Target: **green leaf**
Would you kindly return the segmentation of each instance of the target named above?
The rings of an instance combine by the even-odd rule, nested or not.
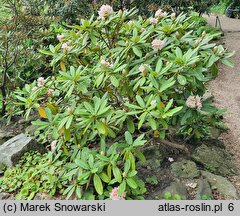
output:
[[[180,85],[186,85],[187,81],[185,77],[181,75],[179,75],[178,74],[177,79]]]
[[[164,118],[168,117],[171,117],[176,113],[178,112],[184,107],[180,106],[182,107],[177,107],[173,109],[172,109],[168,112],[163,114],[162,118],[163,117]]]
[[[114,87],[115,85],[116,89],[119,85],[119,81],[115,76],[111,76],[110,79],[110,80]]]
[[[103,193],[103,187],[102,182],[100,178],[97,174],[94,174],[93,183],[94,181],[94,186],[98,194],[102,195]]]
[[[129,131],[126,131],[125,134],[125,138],[126,142],[130,145],[133,143],[133,139],[132,136]]]
[[[139,159],[143,162],[147,161],[146,160],[146,159],[142,152],[141,151],[136,149],[135,152],[135,153]]]
[[[232,68],[234,67],[234,63],[228,59],[222,59],[221,62],[226,65]]]
[[[51,52],[46,50],[40,50],[39,52],[46,55],[52,55],[53,57],[54,53]]]
[[[175,79],[173,82],[172,79],[170,79],[165,81],[164,81],[161,86],[159,91],[162,92],[169,88],[175,84]]]
[[[131,164],[130,160],[126,160],[124,166],[124,172],[127,174],[130,169],[131,165]]]
[[[166,112],[170,109],[173,103],[173,99],[171,99],[166,106],[164,110]]]
[[[76,165],[77,165],[82,168],[86,170],[90,169],[89,168],[89,167],[87,163],[82,161],[78,159],[75,159],[75,161]]]
[[[146,112],[144,112],[139,118],[140,120],[138,125],[138,129],[140,129],[142,126],[145,120],[148,113]]]
[[[120,183],[122,182],[122,177],[120,169],[116,166],[114,166],[112,170],[113,170],[113,174],[117,181]]]
[[[149,116],[148,118],[148,122],[150,126],[153,130],[156,130],[157,128],[157,124],[155,120],[152,116]]]
[[[160,57],[157,63],[156,68],[157,69],[155,69],[158,74],[160,71],[161,71],[163,63],[161,58]]]
[[[134,180],[133,178],[126,178],[126,181],[129,186],[134,189],[136,189],[138,186]]]
[[[137,94],[136,99],[139,105],[143,108],[145,108],[145,103],[142,98],[138,95]]]
[[[105,172],[101,172],[99,175],[103,182],[108,183],[109,183],[110,180],[108,176]]]
[[[118,195],[121,196],[124,194],[124,193],[126,189],[126,182],[124,179],[120,185],[119,184]]]
[[[142,56],[142,52],[139,48],[135,47],[133,47],[133,51],[137,56],[141,58]]]
[[[131,120],[127,120],[127,128],[130,133],[134,133],[135,129],[135,126],[133,121]]]
[[[81,187],[79,186],[77,186],[76,193],[77,196],[80,200],[82,198],[82,194]]]
[[[127,64],[123,64],[125,65],[122,65],[113,71],[117,72],[121,71],[127,67]]]

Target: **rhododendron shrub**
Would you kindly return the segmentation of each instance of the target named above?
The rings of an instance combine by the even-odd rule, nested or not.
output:
[[[211,42],[214,36],[203,32],[200,36],[195,33],[194,24],[189,22],[190,17],[183,14],[177,16],[158,10],[154,19],[136,17],[136,10],[114,12],[110,6],[105,5],[100,8],[97,18],[93,16],[88,20],[82,20],[80,25],[76,25],[59,33],[59,44],[55,46],[51,45],[47,49],[40,52],[51,57],[51,64],[54,75],[50,77],[41,77],[31,84],[26,85],[24,89],[16,92],[16,97],[21,105],[26,107],[25,116],[29,116],[32,110],[37,110],[39,114],[39,120],[31,122],[38,127],[35,133],[39,140],[50,145],[52,151],[59,152],[68,156],[71,163],[66,169],[66,178],[75,181],[74,185],[65,183],[67,188],[64,194],[77,194],[80,199],[84,190],[83,185],[94,188],[92,194],[98,194],[99,198],[126,199],[139,197],[140,191],[144,192],[137,177],[136,162],[145,159],[139,147],[152,140],[156,143],[176,135],[176,131],[183,136],[200,137],[201,129],[211,126],[217,121],[216,117],[220,112],[212,105],[211,98],[205,98],[206,89],[205,84],[216,76],[216,63],[220,61],[231,66],[229,59],[233,54],[227,52],[222,46]]]

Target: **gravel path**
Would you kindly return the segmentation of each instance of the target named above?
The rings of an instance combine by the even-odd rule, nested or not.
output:
[[[232,19],[225,16],[219,15],[219,17],[224,34],[223,41],[224,45],[227,49],[231,51],[235,50],[236,52],[235,56],[232,59],[235,64],[235,68],[230,68],[226,66],[220,64],[219,67],[220,67],[219,76],[215,80],[210,83],[209,87],[211,91],[215,98],[215,103],[218,107],[223,108],[227,108],[227,111],[224,115],[224,119],[229,130],[221,135],[224,142],[228,151],[232,154],[236,164],[240,171],[240,19]],[[210,16],[205,16],[209,24],[215,26],[216,15],[212,15]],[[237,181],[240,189],[240,177]]]

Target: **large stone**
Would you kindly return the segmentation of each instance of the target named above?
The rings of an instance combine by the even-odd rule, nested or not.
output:
[[[172,182],[171,185],[164,189],[164,190],[161,195],[161,198],[165,198],[165,196],[164,196],[166,192],[171,193],[172,197],[177,196],[175,195],[179,195],[180,196],[182,200],[186,200],[187,198],[187,190],[186,186],[182,183],[178,182]]]
[[[204,144],[197,148],[196,148],[192,155],[192,159],[196,162],[204,166],[205,169],[215,174],[218,174],[224,176],[234,175],[236,173],[236,169],[233,163],[232,162],[230,154],[227,153],[224,149],[217,147],[214,146],[210,147]]]
[[[239,199],[239,197],[238,193],[236,189],[230,181],[229,181],[225,178],[221,176],[217,175],[215,175],[206,171],[201,171],[203,177],[209,182],[212,189],[213,190],[217,189],[216,190],[227,199]]]
[[[211,199],[211,200],[213,199],[212,192],[211,188],[207,180],[205,179],[198,179],[197,184],[197,190],[196,194],[194,198],[196,200]]]
[[[38,144],[34,138],[26,136],[25,134],[19,134],[6,142],[0,146],[0,165],[2,164],[6,164],[7,166],[11,166],[16,164],[24,153],[31,150],[37,150],[41,152],[44,152],[44,149],[42,145]]]
[[[199,176],[200,174],[200,173],[195,163],[195,162],[188,160],[183,160],[181,161],[172,163],[171,166],[171,170],[172,174],[176,177],[183,178],[194,178]]]

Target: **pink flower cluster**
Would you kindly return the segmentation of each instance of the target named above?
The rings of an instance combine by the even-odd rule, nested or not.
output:
[[[186,106],[190,108],[195,108],[199,110],[203,107],[202,106],[201,97],[200,98],[197,94],[196,96],[190,96],[188,97],[186,102]]]
[[[161,50],[164,46],[165,43],[163,43],[165,42],[159,39],[154,39],[152,42],[152,48],[155,50]]]
[[[53,140],[51,144],[50,147],[51,145],[51,150],[54,150],[56,148],[57,142],[55,139],[54,142]]]
[[[39,87],[42,87],[44,85],[45,81],[46,80],[42,77],[39,77],[37,81]]]
[[[102,59],[101,62],[101,64],[106,66],[107,67],[112,67],[113,65],[109,62],[104,59]]]
[[[62,34],[58,34],[57,37],[58,40],[61,41],[64,39],[64,35]]]
[[[155,17],[158,18],[166,17],[167,15],[167,14],[165,11],[164,13],[162,9],[160,9],[155,12]]]
[[[63,43],[61,47],[62,49],[67,50],[69,49],[69,47],[67,43]]]
[[[176,13],[172,13],[171,15],[171,19],[175,19],[176,17]]]
[[[113,14],[113,8],[109,5],[102,5],[99,11],[98,12],[99,16],[103,19],[104,19],[108,16],[112,14]]]
[[[126,192],[124,192],[122,196],[120,196],[118,195],[119,187],[114,187],[110,194],[110,199],[113,200],[125,200],[126,194]]]
[[[156,104],[158,102],[156,100],[152,100],[150,103],[152,106]]]
[[[48,89],[47,96],[49,97],[53,96],[53,94],[54,90],[52,89]]]
[[[146,64],[141,64],[139,68],[139,69],[145,76],[147,74],[148,70],[147,68],[150,68],[150,65]]]
[[[154,18],[150,17],[152,18],[149,18],[149,21],[153,24],[157,24],[158,23],[158,19]]]

